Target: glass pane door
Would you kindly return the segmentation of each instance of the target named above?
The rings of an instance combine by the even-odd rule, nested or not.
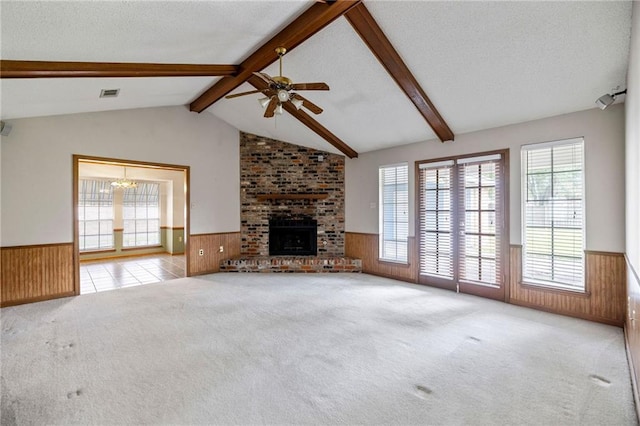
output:
[[[499,249],[500,245],[500,226],[497,225],[499,216],[497,206],[501,205],[498,199],[498,187],[496,179],[499,163],[492,161],[482,163],[460,164],[459,168],[460,188],[460,228],[459,233],[460,239],[459,280],[468,282],[495,286],[499,285],[500,267]]]
[[[419,281],[424,284],[503,300],[505,295],[503,267],[507,263],[503,258],[508,251],[505,247],[506,209],[504,194],[505,153],[482,155],[418,164],[419,215]]]
[[[445,165],[431,165],[419,169],[420,207],[419,221],[420,225],[420,272],[421,280],[427,280],[432,284],[447,288],[454,288],[454,279],[453,214],[453,161]]]

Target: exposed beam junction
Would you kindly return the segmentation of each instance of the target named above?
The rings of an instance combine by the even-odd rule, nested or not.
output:
[[[252,76],[252,72],[257,72],[262,70],[278,59],[275,49],[281,46],[290,51],[297,46],[360,3],[360,1],[340,0],[330,4],[316,2],[301,15],[281,31],[259,48],[239,65],[238,73],[234,77],[224,78],[220,80],[190,104],[190,111],[201,112],[238,87]]]

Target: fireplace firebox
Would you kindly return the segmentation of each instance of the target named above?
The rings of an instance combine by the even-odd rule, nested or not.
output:
[[[296,219],[284,218],[274,218],[269,221],[269,255],[317,255],[317,221],[309,218]]]

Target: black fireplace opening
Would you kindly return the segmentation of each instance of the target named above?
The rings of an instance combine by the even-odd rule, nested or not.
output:
[[[269,220],[269,255],[317,255],[317,221],[310,218],[293,219],[289,218],[274,218]]]

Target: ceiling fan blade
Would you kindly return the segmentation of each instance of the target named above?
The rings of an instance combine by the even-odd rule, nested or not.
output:
[[[274,116],[274,113],[277,106],[278,102],[276,97],[272,97],[271,100],[267,106],[266,109],[264,116],[265,118],[269,118]]]
[[[234,94],[225,96],[225,99],[230,99],[234,98],[251,94],[260,93],[264,92],[261,90],[252,90],[254,91],[250,91]]]
[[[302,100],[303,102],[302,106],[303,106],[315,114],[319,114],[323,112],[323,109],[297,93],[293,93],[295,94],[292,94],[292,98],[296,98]]]
[[[330,90],[329,86],[326,83],[322,82],[316,82],[314,83],[300,83],[294,84],[290,87],[294,90],[326,90],[326,91]]]
[[[268,84],[275,84],[275,82],[268,74],[259,72],[253,72],[253,74],[261,79]]]

